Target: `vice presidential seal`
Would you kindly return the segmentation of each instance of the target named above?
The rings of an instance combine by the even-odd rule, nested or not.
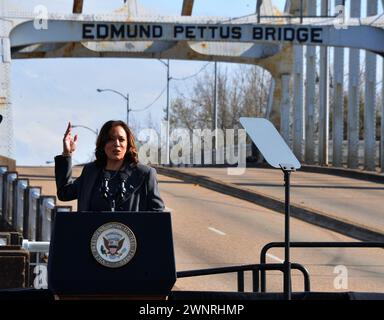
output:
[[[94,233],[91,240],[91,250],[94,257],[99,263],[106,267],[115,268],[121,267],[127,264],[133,257],[135,255],[137,244],[135,236],[131,229],[122,223],[112,222],[100,226]]]

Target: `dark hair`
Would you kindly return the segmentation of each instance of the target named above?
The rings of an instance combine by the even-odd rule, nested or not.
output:
[[[107,157],[104,150],[105,146],[110,138],[109,134],[111,129],[117,126],[121,126],[125,131],[127,135],[127,150],[124,158],[127,164],[138,164],[138,154],[133,134],[129,127],[127,126],[125,122],[118,120],[110,120],[103,125],[97,138],[96,145],[95,154],[96,160],[96,164],[104,168],[107,163]]]

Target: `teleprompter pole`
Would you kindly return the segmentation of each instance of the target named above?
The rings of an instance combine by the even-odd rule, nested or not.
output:
[[[292,171],[296,171],[294,167],[289,165],[280,165],[282,170],[284,174],[285,190],[285,249],[284,272],[284,295],[286,300],[291,300],[291,294],[292,290],[291,281],[291,273],[290,250],[290,175]]]

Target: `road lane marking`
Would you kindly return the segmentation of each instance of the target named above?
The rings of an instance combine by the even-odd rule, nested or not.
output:
[[[224,236],[227,235],[223,232],[219,230],[212,227],[208,227],[208,229],[220,235]]]
[[[266,256],[268,256],[268,257],[281,263],[283,263],[285,262],[281,259],[271,254],[267,253]]]

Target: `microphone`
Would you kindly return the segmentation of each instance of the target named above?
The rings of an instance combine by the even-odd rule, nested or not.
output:
[[[122,172],[120,174],[121,183],[120,186],[120,197],[123,201],[127,191],[126,184],[127,178],[128,180],[128,175],[126,173]]]
[[[109,202],[110,203],[111,211],[114,212],[115,210],[116,202],[115,204],[115,199],[112,198],[113,194],[112,196],[110,192],[109,182],[111,178],[111,176],[110,172],[106,171],[104,171],[103,179],[101,189],[102,194],[103,198]]]
[[[110,195],[109,181],[111,177],[110,173],[106,171],[105,170],[102,182],[101,190],[100,190],[104,199],[108,201],[109,201]]]

